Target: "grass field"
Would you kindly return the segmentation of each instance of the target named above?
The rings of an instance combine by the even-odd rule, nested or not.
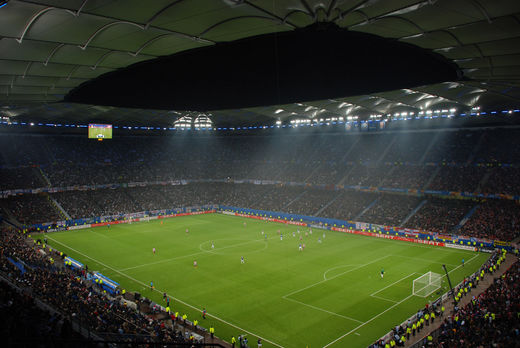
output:
[[[299,227],[306,247],[303,252],[298,251],[299,237],[296,226],[261,221],[218,214],[208,214],[160,220],[48,234],[49,244],[118,282],[128,290],[137,291],[158,303],[162,303],[162,293],[167,292],[173,299],[173,310],[187,314],[190,320],[198,319],[204,327],[215,326],[217,336],[229,341],[232,335],[247,334],[250,343],[256,344],[257,337],[263,338],[264,347],[365,347],[413,314],[426,303],[427,299],[412,295],[412,281],[428,271],[444,274],[441,265],[446,264],[454,285],[480,267],[489,255],[461,250],[429,246],[336,232],[317,230],[305,237],[306,228]],[[206,307],[209,319],[202,320],[199,310]],[[154,282],[156,291],[149,290],[150,281]],[[383,267],[386,272],[383,280],[379,275]],[[199,265],[196,269],[192,264],[195,259]],[[278,234],[278,229],[283,233],[283,241]],[[243,265],[240,261],[242,255],[246,259]],[[463,257],[466,265],[461,267]]]

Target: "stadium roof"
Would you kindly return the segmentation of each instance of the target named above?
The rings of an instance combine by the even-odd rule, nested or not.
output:
[[[520,0],[487,1],[477,0],[280,0],[36,0],[32,1],[10,0],[0,10],[0,113],[8,117],[43,122],[77,122],[100,121],[135,124],[167,125],[188,112],[199,111],[211,116],[216,125],[272,124],[275,120],[306,119],[321,117],[336,117],[382,115],[439,108],[468,110],[474,107],[519,106],[520,97]],[[263,72],[270,67],[276,76],[272,95],[260,99],[264,85],[246,80],[248,94],[260,97],[247,100],[236,97],[236,107],[227,103],[204,103],[210,96],[201,94],[188,103],[182,91],[205,84],[204,75],[210,80],[218,66],[206,71],[202,65],[189,65],[190,59],[200,63],[200,57],[207,57],[208,65],[218,56],[225,57],[227,48],[229,60],[239,69]],[[178,73],[186,70],[203,71],[194,78],[170,82],[173,93],[164,92],[168,85],[159,79],[128,80],[135,68],[156,66],[165,62],[177,64],[170,73]],[[101,84],[127,72],[126,80],[138,93],[127,100],[115,98],[114,106],[106,101],[106,91],[112,86]],[[282,42],[297,42],[301,49],[297,54],[298,73],[286,76]],[[359,58],[345,70],[334,65],[334,51]],[[306,88],[300,101],[286,91],[303,82],[308,83],[318,79],[315,90]],[[328,37],[325,48],[305,44],[307,32]],[[257,47],[245,62],[234,54],[249,44]],[[148,91],[163,91],[161,102],[146,97],[141,104],[139,98]],[[221,91],[214,99],[233,100],[223,82]],[[261,54],[269,51],[270,41],[276,55],[271,63]],[[379,37],[393,47],[378,52]],[[336,94],[325,97],[323,92],[329,81]],[[408,63],[410,76],[399,77],[406,73],[398,61]],[[395,70],[397,76],[393,82],[385,72]],[[395,54],[397,58],[386,70],[384,65]],[[244,87],[234,81],[231,92]],[[99,88],[103,95],[92,95]],[[367,59],[376,55],[379,60]],[[262,61],[254,61],[257,54]],[[351,77],[359,70],[360,76]],[[330,73],[339,68],[339,74]],[[350,88],[335,88],[344,85]]]

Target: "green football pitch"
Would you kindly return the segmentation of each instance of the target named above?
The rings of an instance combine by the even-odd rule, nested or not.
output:
[[[229,341],[232,335],[246,334],[250,343],[255,346],[258,337],[262,337],[264,347],[365,347],[411,316],[431,299],[439,297],[439,291],[426,298],[412,295],[412,285],[414,279],[429,271],[443,274],[442,263],[447,266],[453,285],[478,269],[488,257],[487,254],[315,229],[310,233],[308,228],[217,214],[206,214],[129,224],[125,224],[48,234],[49,244],[119,283],[127,290],[137,291],[163,306],[162,293],[166,292],[172,299],[172,310],[188,314],[188,320],[198,319],[200,324],[207,328],[214,325],[217,336]],[[203,321],[200,310],[205,307],[209,317]],[[299,243],[305,244],[305,250],[299,251]],[[379,277],[381,269],[385,271],[384,278]],[[151,280],[155,286],[155,292],[150,289]],[[461,266],[461,259],[465,259],[465,267]],[[443,288],[448,286],[443,276]]]

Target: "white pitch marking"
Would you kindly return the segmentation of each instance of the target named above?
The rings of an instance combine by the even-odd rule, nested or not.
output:
[[[383,300],[390,302],[397,303],[397,301],[385,298],[375,295],[370,295],[370,296],[378,299]]]
[[[349,320],[354,321],[359,323],[363,323],[362,321],[346,316],[333,312],[326,310],[322,308],[311,305],[308,304],[300,301],[289,298],[284,296],[283,299],[295,302],[296,303],[309,307],[316,310],[320,311],[336,316]]]
[[[324,346],[322,348],[326,348],[337,342],[367,324],[377,318],[391,309],[397,306],[415,295],[411,294],[400,301],[396,303],[390,307],[376,315],[364,323],[361,324],[357,327],[348,332],[341,336]],[[460,265],[448,272],[449,273],[450,273],[463,266],[461,265]],[[467,263],[471,262],[474,258],[478,256],[478,254],[476,254],[476,255],[466,262]]]
[[[120,271],[97,260],[69,246],[54,239],[49,236],[48,238],[59,244],[60,244],[71,250],[88,258],[99,264],[108,268],[116,272],[140,285],[147,286],[146,284]],[[207,316],[215,318],[215,319],[235,328],[239,330],[260,338],[265,341],[274,345],[280,348],[284,348],[284,347],[274,342],[255,334],[248,331],[224,320],[214,315],[206,313]],[[197,311],[202,312],[200,309],[179,299],[168,294],[168,296],[176,301],[185,305]],[[164,292],[158,289],[153,290],[163,295]]]
[[[387,255],[385,256],[377,259],[365,264],[363,264],[357,267],[347,271],[340,273],[335,276],[332,277],[315,283],[303,288],[294,291],[290,293],[283,296],[283,297],[287,297],[315,286],[338,277],[356,270],[379,261],[390,256],[391,255]]]
[[[372,296],[394,285],[411,276],[418,273],[416,273],[414,272],[390,284],[371,294],[370,296]]]
[[[202,245],[206,243],[211,242],[211,240],[209,240],[199,244],[199,249],[202,251],[207,253],[219,255],[218,251],[244,245],[250,244],[254,242],[264,242],[264,248],[252,252],[259,252],[264,250],[267,249],[267,243],[265,243],[265,239],[256,239],[254,240],[248,240],[245,242],[240,243],[231,245],[224,247],[207,250],[202,248]],[[216,239],[217,241],[220,240],[235,240],[237,239],[230,238],[228,239]],[[267,240],[277,238],[275,237],[270,237],[272,238],[267,238]]]
[[[125,268],[124,268],[119,271],[125,271],[129,270],[148,266],[167,262],[187,257],[194,256],[202,254],[215,254],[215,253],[209,250],[205,250],[200,247],[200,244],[199,246],[200,252],[192,253],[193,254],[183,255],[179,256],[161,260],[154,262],[139,265]],[[225,247],[219,248],[213,250],[221,250],[230,248],[255,242],[259,242],[264,241],[263,239],[259,239],[257,240],[251,240],[247,242],[232,245]]]
[[[359,264],[343,264],[345,265],[341,265],[327,269],[323,274],[324,280],[327,280],[327,276],[326,278],[327,273],[333,270],[346,267],[353,266],[359,266]]]
[[[207,252],[201,251],[199,252],[198,252],[186,255],[183,255],[167,259],[165,259],[158,261],[139,265],[125,268],[124,268],[119,271],[125,271],[138,268],[144,267],[152,265],[158,264],[175,260],[180,259],[187,257],[194,256],[206,253]]]

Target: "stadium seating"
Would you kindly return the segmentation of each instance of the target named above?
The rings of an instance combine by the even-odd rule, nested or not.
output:
[[[488,346],[481,343],[487,342],[489,346],[515,346],[520,334],[518,330],[517,318],[520,307],[518,282],[520,275],[520,264],[518,260],[500,277],[494,278],[493,282],[482,294],[474,294],[474,289],[487,277],[494,277],[496,271],[500,269],[502,253],[497,250],[490,255],[488,260],[471,276],[464,279],[459,286],[454,289],[455,293],[471,299],[467,305],[463,307],[455,306],[453,312],[447,315],[442,309],[444,303],[434,302],[418,310],[417,314],[400,325],[396,326],[389,334],[373,343],[369,348],[383,348],[391,345],[392,339],[396,346],[404,346],[407,339],[413,342],[413,347],[436,347],[443,348]],[[436,317],[443,321],[440,327],[432,332],[432,330],[420,331],[434,322]],[[417,327],[418,321],[422,323],[421,328]]]
[[[9,346],[31,346],[31,338],[36,339],[38,343],[47,342],[46,346],[66,347],[73,344],[70,340],[78,341],[79,346],[93,346],[87,340],[72,332],[71,327],[72,323],[101,335],[109,335],[110,341],[129,342],[136,340],[143,342],[166,342],[171,343],[187,341],[181,333],[164,324],[153,316],[141,314],[114,299],[106,298],[98,286],[87,280],[85,270],[77,271],[63,267],[60,256],[54,252],[41,253],[39,247],[29,246],[26,241],[25,236],[10,228],[1,228],[0,233],[1,246],[0,275],[22,289],[26,289],[27,295],[19,294],[0,279],[0,298],[6,306],[2,309],[7,315],[1,315],[3,339],[9,338]],[[26,269],[23,273],[9,262],[7,257],[24,262]],[[54,309],[52,314],[33,305],[35,298]],[[51,258],[56,262],[50,262]]]
[[[520,289],[518,285],[520,277],[520,263],[516,262],[502,277],[495,279],[494,283],[483,293],[476,297],[465,307],[461,308],[443,322],[440,335],[431,345],[438,347],[474,347],[478,346],[487,341],[489,346],[512,347],[518,345],[520,335],[518,324],[518,314],[520,310]]]
[[[516,181],[520,159],[510,147],[520,135],[520,130],[515,128],[484,129],[460,129],[447,132],[405,132],[346,135],[321,133],[284,136],[248,136],[126,137],[100,143],[77,136],[0,136],[0,144],[8,144],[0,161],[3,180],[0,184],[0,190],[6,190],[68,187],[69,191],[49,193],[72,218],[89,217],[214,203],[259,209],[351,220],[358,217],[361,221],[389,225],[399,225],[426,199],[426,203],[406,221],[405,227],[430,231],[511,240],[518,235],[512,225],[491,218],[502,206],[517,207],[511,201],[496,203],[479,199],[474,201],[397,195],[388,190],[427,190],[514,195],[520,193]],[[0,206],[23,224],[59,221],[64,217],[50,201],[47,193],[36,195],[25,194],[0,200]],[[372,193],[356,191],[356,187],[380,187],[390,189],[379,194],[377,203]],[[461,229],[460,222],[476,205],[480,206]],[[202,181],[186,185],[171,185],[173,180],[178,184],[180,180]],[[84,185],[108,185],[94,190],[87,189]],[[264,180],[263,185],[252,185],[250,182]],[[298,186],[287,185],[294,182],[302,184]]]
[[[442,199],[431,197],[426,202],[405,225],[406,227],[415,228],[419,228],[426,231],[438,232],[446,234],[453,233],[455,228],[476,203],[467,200],[447,199]]]
[[[520,206],[506,196],[520,194],[517,182],[520,149],[513,151],[509,147],[520,135],[520,130],[513,129],[459,130],[447,133],[432,132],[375,134],[344,136],[290,136],[226,137],[192,136],[181,139],[162,137],[125,137],[109,142],[98,143],[76,136],[0,136],[0,144],[7,145],[0,160],[2,180],[0,190],[33,189],[35,193],[14,194],[0,199],[0,208],[23,225],[64,220],[63,213],[54,202],[58,203],[73,219],[210,204],[220,204],[239,207],[399,226],[435,232],[509,241],[518,237]],[[140,335],[150,340],[186,341],[179,333],[163,326],[157,321],[137,314],[93,291],[81,273],[62,272],[24,242],[24,237],[6,228],[2,232],[2,255],[16,257],[35,269],[22,275],[3,257],[0,265],[2,274],[21,286],[37,290],[39,300],[72,314],[90,329],[120,335]],[[518,264],[486,293],[458,312],[459,318],[465,318],[466,326],[448,319],[444,324],[437,346],[473,346],[472,331],[506,345],[519,339],[509,319],[519,311],[517,288],[519,270]],[[402,192],[372,192],[370,187],[457,192],[497,193],[506,199],[450,199],[433,195],[407,195]],[[43,336],[50,340],[59,332],[62,338],[80,339],[70,332],[67,321],[60,316],[38,311],[34,315],[41,318]],[[28,304],[34,299],[22,297],[1,283],[0,297],[12,299],[13,305]],[[483,320],[483,307],[496,314],[497,321]],[[24,320],[26,313],[21,311],[17,320]],[[3,329],[10,330],[12,323],[4,323]],[[93,190],[91,185],[107,185]],[[504,334],[499,337],[494,334],[498,329]],[[37,192],[39,188],[47,188],[46,192]],[[395,333],[403,334],[399,327]]]

